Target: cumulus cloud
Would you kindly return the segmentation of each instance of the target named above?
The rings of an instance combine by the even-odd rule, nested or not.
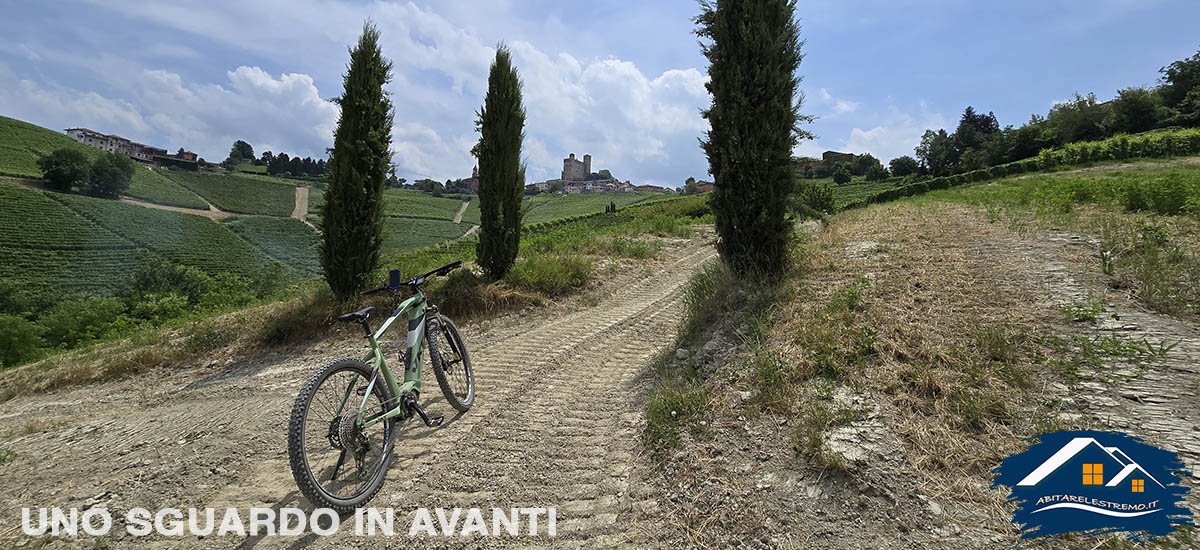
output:
[[[397,110],[392,134],[394,159],[403,177],[455,178],[468,176],[474,161],[468,153],[475,140],[474,115],[482,102],[495,45],[476,34],[499,25],[521,24],[536,31],[539,23],[514,20],[495,6],[470,11],[436,4],[424,7],[408,2],[341,3],[330,0],[269,0],[247,4],[233,0],[215,0],[202,6],[165,5],[149,0],[93,3],[132,24],[179,30],[180,40],[170,48],[150,47],[151,59],[185,58],[206,43],[303,71],[275,75],[255,66],[241,66],[228,72],[224,81],[212,83],[181,70],[136,65],[141,58],[133,52],[102,52],[91,56],[115,55],[134,67],[122,66],[121,79],[107,79],[97,68],[95,78],[108,84],[107,96],[121,102],[143,124],[99,125],[112,132],[143,128],[155,141],[192,147],[213,158],[223,157],[233,139],[246,139],[259,151],[268,149],[317,155],[330,145],[338,107],[322,99],[315,83],[322,83],[326,97],[339,95],[347,45],[355,43],[365,19],[381,27],[383,53],[394,62],[394,79],[388,87]],[[707,166],[696,140],[708,128],[698,110],[708,102],[703,72],[686,66],[645,72],[632,61],[610,57],[577,58],[560,46],[526,39],[509,41],[523,82],[527,114],[525,154],[529,180],[557,177],[567,153],[592,154],[594,169],[607,168],[621,178],[676,186],[688,175],[703,177]],[[854,108],[850,103],[834,104],[835,109]],[[54,120],[44,108],[39,120]]]
[[[945,128],[946,120],[941,114],[930,112],[923,102],[916,114],[904,112],[894,107],[890,108],[884,123],[868,129],[853,128],[845,142],[845,149],[856,153],[868,152],[885,163],[893,158],[904,155],[912,156],[915,148],[926,129]]]
[[[0,73],[0,100],[12,116],[59,127],[85,126],[170,149],[185,147],[199,152],[212,160],[223,159],[234,139],[245,139],[261,150],[273,148],[307,156],[322,156],[329,145],[339,112],[337,106],[321,98],[310,76],[302,74],[285,74],[275,79],[260,68],[243,66],[228,72],[226,84],[189,84],[179,75],[162,69],[146,70],[131,84],[131,99],[105,97],[95,92],[43,86],[31,80],[14,80],[10,72]]]

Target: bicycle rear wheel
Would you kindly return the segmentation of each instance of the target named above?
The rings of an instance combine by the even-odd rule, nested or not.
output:
[[[445,316],[440,317],[428,326],[426,336],[432,365],[436,379],[446,399],[456,410],[465,412],[472,406],[475,395],[475,385],[470,357],[455,324]]]
[[[296,398],[289,422],[288,446],[289,460],[294,479],[303,494],[316,506],[348,512],[363,505],[373,497],[382,486],[393,447],[391,420],[384,420],[364,429],[357,416],[372,374],[372,367],[358,359],[343,358],[332,361],[318,369],[307,381]],[[386,384],[379,378],[367,400],[364,420],[386,412],[392,403]]]

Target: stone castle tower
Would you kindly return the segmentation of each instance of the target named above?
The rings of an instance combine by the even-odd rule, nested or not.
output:
[[[568,158],[564,159],[561,179],[567,181],[583,181],[591,172],[591,158],[590,154],[584,154],[582,162],[577,160],[574,153],[570,153]]]

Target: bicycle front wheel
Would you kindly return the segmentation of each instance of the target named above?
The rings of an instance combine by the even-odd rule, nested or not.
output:
[[[427,339],[432,366],[439,385],[446,399],[456,410],[465,412],[472,406],[475,395],[475,385],[470,357],[455,324],[448,317],[440,316],[437,322],[427,326]]]
[[[361,360],[345,358],[332,361],[318,369],[307,381],[296,398],[289,422],[288,446],[289,460],[294,479],[303,494],[317,507],[330,508],[345,513],[362,506],[376,494],[382,486],[393,447],[391,420],[384,420],[366,428],[358,418],[359,410],[367,391],[373,368]],[[375,383],[363,414],[364,421],[383,414],[393,402],[381,378]]]

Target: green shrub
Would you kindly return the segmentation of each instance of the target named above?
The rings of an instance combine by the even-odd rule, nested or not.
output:
[[[66,348],[72,348],[84,343],[102,338],[121,326],[126,321],[123,316],[127,306],[121,301],[113,298],[89,297],[78,297],[61,301],[39,317],[38,323],[46,329],[46,338],[51,346]]]
[[[23,363],[37,357],[43,345],[42,335],[45,329],[21,316],[2,314],[0,318],[0,366],[8,367]]]
[[[537,256],[519,258],[504,281],[514,287],[553,296],[564,294],[569,291],[583,287],[590,278],[592,270],[591,260],[576,256],[541,255]]]

